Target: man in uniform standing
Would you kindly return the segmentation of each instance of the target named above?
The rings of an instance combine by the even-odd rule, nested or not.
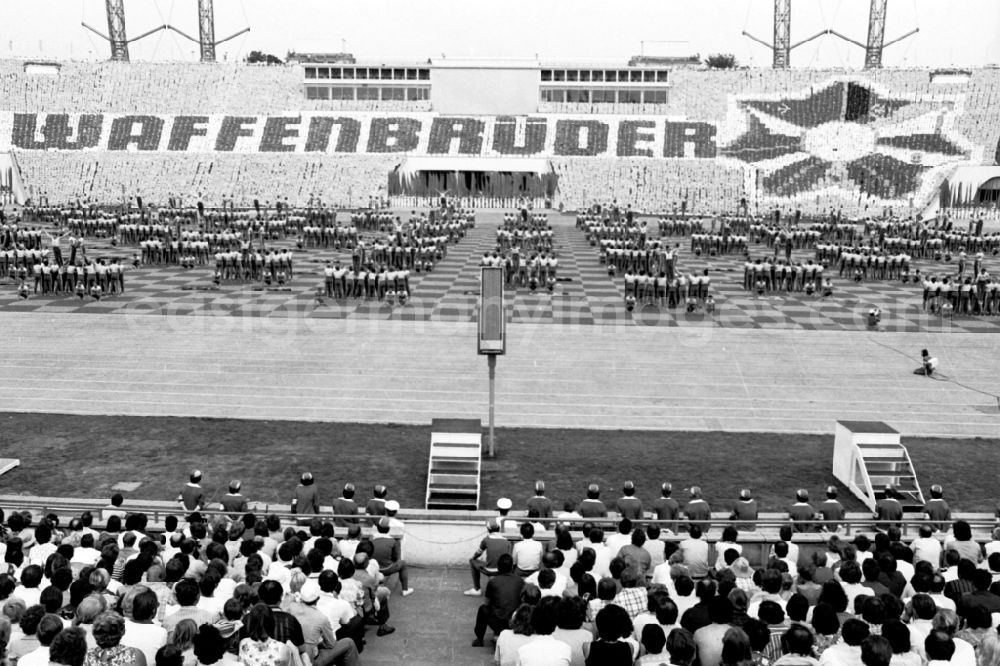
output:
[[[730,519],[738,522],[734,525],[737,530],[742,531],[754,531],[756,527],[755,521],[758,517],[759,509],[757,501],[753,498],[750,489],[742,489],[739,498],[735,504],[731,514]]]
[[[838,490],[835,486],[828,486],[826,490],[827,499],[820,505],[819,512],[824,521],[840,521],[844,520],[846,512],[842,504],[837,500]],[[838,522],[836,523],[828,523],[823,525],[823,531],[838,532],[842,525]]]
[[[355,485],[348,483],[343,487],[342,496],[333,500],[333,513],[336,515],[349,515],[354,516],[358,514],[358,508],[356,503],[353,499],[355,492]],[[334,518],[334,524],[341,527],[347,527],[353,524],[358,524],[358,518]]]
[[[881,522],[876,524],[876,529],[883,530],[900,526],[899,522],[903,516],[903,508],[892,485],[886,483],[883,499],[878,500],[876,504],[875,519],[888,522]]]
[[[548,518],[552,517],[552,501],[545,496],[545,483],[540,480],[535,482],[535,495],[527,500],[527,510],[537,512],[537,516],[541,518]]]
[[[190,474],[189,481],[182,489],[177,498],[184,511],[188,513],[199,511],[204,507],[204,493],[200,483],[202,479],[202,474],[200,470],[195,470]]]
[[[931,528],[936,531],[946,532],[950,529],[951,513],[949,505],[943,498],[943,487],[937,484],[935,484],[930,487],[931,498],[925,505],[923,511],[926,517],[931,523]]]
[[[578,510],[579,514],[585,519],[590,518],[603,518],[607,517],[607,509],[603,502],[599,499],[600,495],[599,486],[596,484],[590,484],[587,489],[587,498],[581,501]]]
[[[793,532],[811,532],[814,528],[812,521],[815,517],[816,513],[815,509],[809,503],[809,495],[807,490],[803,489],[796,490],[796,501],[788,509],[788,516],[792,523]]]
[[[651,508],[655,512],[657,520],[673,521],[664,526],[672,532],[677,532],[677,527],[676,522],[680,509],[679,503],[671,497],[672,493],[672,484],[668,482],[664,482],[661,486],[661,497],[654,501]]]
[[[642,502],[639,498],[635,497],[635,486],[633,481],[630,480],[625,482],[623,489],[624,496],[618,499],[616,503],[616,510],[622,518],[627,518],[631,520],[636,520],[643,517],[643,509]]]
[[[247,499],[241,493],[241,481],[237,480],[233,480],[229,485],[229,490],[227,494],[223,496],[221,502],[223,509],[231,520],[236,521],[247,511],[248,507]]]
[[[384,516],[386,512],[385,507],[387,491],[386,485],[378,484],[373,487],[373,497],[366,503],[365,511],[368,516]],[[371,520],[368,522],[373,525],[375,521]]]
[[[699,526],[702,533],[706,533],[710,529],[710,525],[707,521],[711,520],[711,511],[709,506],[702,496],[702,492],[699,486],[692,486],[690,490],[690,500],[685,506],[683,512],[686,517],[691,523]],[[688,526],[690,531],[691,525]]]
[[[312,474],[307,472],[301,475],[300,480],[300,484],[296,486],[291,504],[293,512],[299,514],[316,514],[320,513],[318,491]]]

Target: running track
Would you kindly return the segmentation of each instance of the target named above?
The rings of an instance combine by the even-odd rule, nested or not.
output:
[[[1000,336],[956,332],[928,334],[740,329],[705,327],[621,327],[521,324],[509,326],[509,353],[498,361],[497,425],[629,429],[831,432],[835,419],[882,419],[907,434],[996,436],[1000,429],[995,400],[948,381],[933,381],[910,373],[918,363],[876,341],[914,355],[927,346],[940,358],[943,373],[969,386],[1000,395]],[[487,417],[486,362],[476,354],[473,324],[385,320],[90,314],[3,313],[4,344],[0,350],[0,373],[9,392],[5,409],[17,411],[371,422],[425,423],[438,416]]]

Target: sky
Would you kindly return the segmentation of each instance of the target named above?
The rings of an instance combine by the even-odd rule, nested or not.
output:
[[[218,59],[239,60],[255,49],[284,57],[288,51],[338,52],[345,49],[360,59],[425,60],[429,58],[540,58],[544,61],[621,62],[634,55],[735,54],[742,65],[770,67],[771,51],[741,35],[744,30],[770,43],[772,36],[772,0],[507,0],[501,3],[469,0],[215,0],[215,34],[219,40],[247,27],[252,30],[219,47]],[[1000,0],[888,0],[886,41],[919,27],[919,33],[885,49],[883,64],[890,67],[973,67],[1000,62]],[[109,56],[108,43],[81,26],[82,21],[107,34],[104,0],[0,0],[0,57],[23,56],[99,61]],[[792,42],[801,40],[830,28],[863,43],[867,38],[868,0],[792,0]],[[130,39],[167,22],[197,39],[197,0],[125,0],[126,28]],[[792,51],[792,67],[862,67],[864,50],[828,34]],[[198,60],[198,46],[171,31],[161,31],[129,45],[132,60]]]

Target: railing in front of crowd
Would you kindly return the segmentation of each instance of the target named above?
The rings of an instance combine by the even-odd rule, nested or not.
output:
[[[639,518],[631,521],[633,527],[659,526],[664,540],[687,539],[686,530],[689,525],[711,526],[709,540],[718,540],[724,527],[733,526],[741,535],[777,533],[781,527],[792,526],[796,536],[837,534],[848,538],[854,534],[884,531],[891,526],[898,526],[903,537],[912,536],[921,526],[939,522],[929,520],[921,514],[908,514],[898,521],[872,518],[870,513],[851,512],[842,520],[833,521],[821,519],[793,522],[785,514],[769,513],[760,515],[756,520],[731,519],[724,512],[705,520]],[[192,513],[171,502],[131,501],[115,509],[97,500],[16,496],[0,496],[0,505],[9,510],[27,510],[41,515],[54,514],[60,517],[60,525],[65,526],[61,519],[77,517],[84,511],[91,511],[96,523],[106,524],[105,516],[108,511],[145,514],[152,525],[162,526],[167,516],[175,516],[183,524]],[[566,525],[574,532],[579,532],[584,525],[600,528],[607,534],[616,532],[622,518],[528,517],[523,511],[500,516],[494,511],[425,510],[403,508],[399,513],[400,518],[415,522],[460,523],[484,526],[490,520],[537,523],[547,527],[544,532],[536,534],[536,538],[553,539],[556,525]],[[259,517],[270,515],[278,517],[284,525],[307,525],[316,517],[323,521],[373,523],[382,516],[373,514],[334,514],[332,508],[317,514],[292,512],[288,505],[251,502],[247,510]],[[963,520],[969,524],[977,541],[988,540],[993,529],[1000,524],[994,516],[986,513],[955,513],[951,521]],[[206,521],[216,518],[230,519],[234,512],[213,508],[198,511]],[[521,538],[517,530],[507,529],[504,533],[513,540]],[[347,527],[339,526],[337,530],[346,534]],[[754,530],[738,529],[753,524]]]

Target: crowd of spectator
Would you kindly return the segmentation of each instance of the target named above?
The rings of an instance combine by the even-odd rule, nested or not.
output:
[[[216,207],[227,201],[240,208],[250,208],[254,201],[276,200],[276,191],[293,206],[306,207],[311,198],[342,209],[365,206],[384,189],[389,173],[402,159],[390,154],[336,156],[278,153],[222,153],[200,154],[113,152],[88,153],[74,152],[15,151],[23,180],[33,193],[33,202],[60,203],[80,198],[108,202],[138,195],[147,203],[165,205],[174,193],[188,193],[184,198],[192,198],[191,193],[199,193],[207,206]]]
[[[953,520],[941,487],[933,486],[917,537],[904,541],[898,522],[903,510],[889,487],[875,514],[879,528],[872,538],[861,532],[848,541],[838,529],[845,514],[834,487],[827,489],[827,499],[815,508],[801,489],[787,508],[787,520],[759,566],[752,566],[740,542],[742,533],[755,530],[759,507],[747,489],[733,505],[731,520],[711,544],[706,540],[708,505],[696,487],[685,506],[672,498],[672,485],[664,483],[662,496],[646,508],[628,481],[620,498],[605,506],[595,485],[588,488],[587,499],[556,512],[541,481],[524,505],[528,516],[523,522],[510,519],[511,500],[498,500],[499,518],[487,522],[487,533],[469,561],[473,584],[464,594],[484,599],[473,626],[474,646],[485,646],[488,630],[494,633],[495,662],[500,665],[541,663],[582,665],[767,666],[773,665],[874,666],[940,664],[994,666],[1000,658],[1000,528],[984,546],[973,540],[969,523]],[[808,554],[795,543],[797,533],[828,529],[824,546]],[[610,516],[609,507],[618,514],[617,530],[610,534],[592,521]],[[538,541],[539,519],[553,519],[548,537]],[[671,530],[686,531],[680,540],[662,541]],[[665,521],[638,525],[632,521],[650,518]],[[570,529],[582,528],[582,539],[576,542]]]
[[[398,505],[380,485],[363,510],[354,501],[354,487],[348,483],[334,503],[337,521],[308,516],[284,525],[277,516],[250,514],[239,481],[233,481],[218,505],[208,501],[200,488],[201,472],[193,472],[177,499],[185,520],[172,515],[155,527],[144,513],[126,513],[120,494],[96,516],[88,510],[63,525],[54,513],[37,520],[28,512],[0,513],[4,566],[0,579],[0,656],[11,666],[32,664],[167,666],[233,664],[281,666],[303,664],[356,666],[365,647],[369,625],[379,637],[392,634],[389,605],[397,582],[404,598],[413,593],[400,549]],[[294,510],[301,514],[319,513],[319,494],[311,474],[304,474],[295,490]],[[208,516],[202,509],[222,507],[222,512]]]

